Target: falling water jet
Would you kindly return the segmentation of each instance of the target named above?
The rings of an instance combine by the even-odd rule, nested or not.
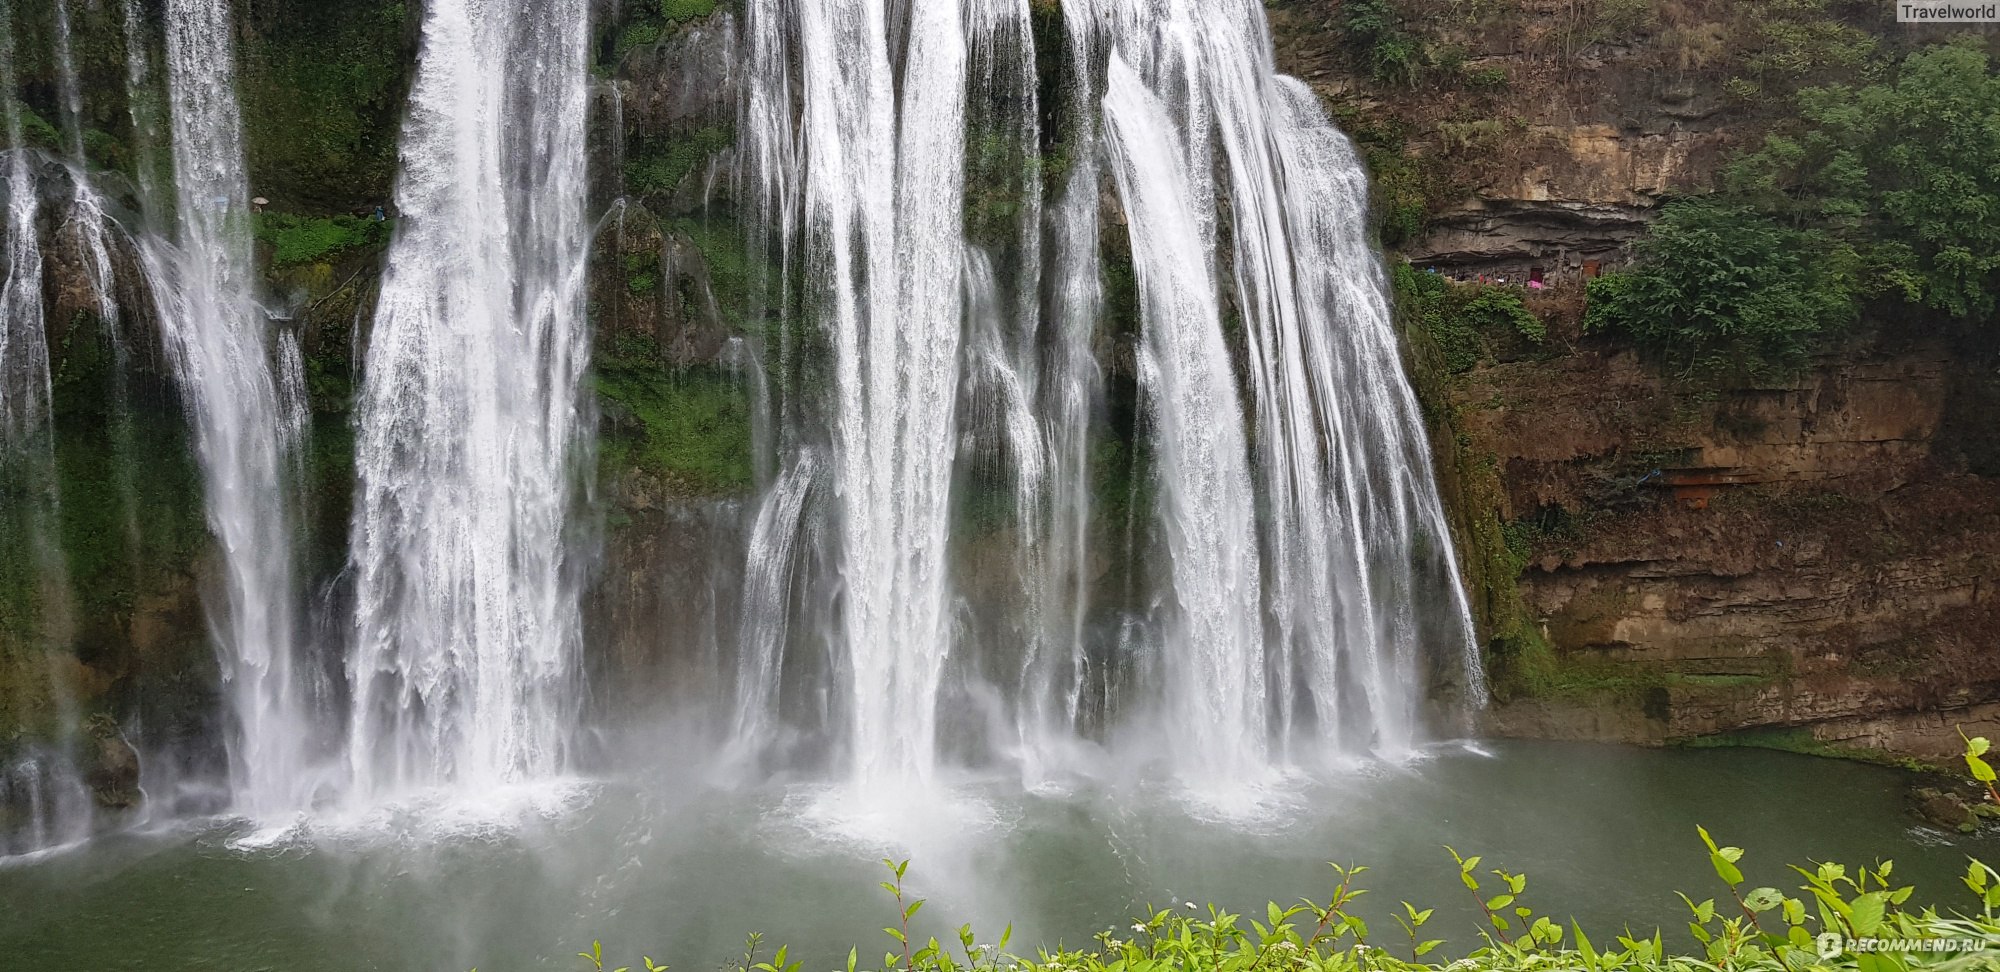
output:
[[[592,412],[580,386],[590,351],[582,284],[589,228],[585,217],[588,15],[586,0],[545,0],[505,7],[467,0],[428,3],[396,195],[400,218],[388,257],[359,407],[358,482],[351,546],[358,606],[348,673],[353,702],[347,748],[352,798],[366,802],[433,787],[463,792],[555,777],[566,769],[577,707],[581,557],[570,551],[570,526],[594,453]]]
[[[293,519],[297,509],[297,463],[304,427],[297,346],[289,335],[274,340],[272,323],[256,301],[241,120],[235,96],[231,13],[225,0],[170,0],[166,13],[166,71],[174,184],[173,240],[142,237],[141,258],[164,333],[167,355],[187,405],[202,469],[207,519],[222,549],[221,597],[207,604],[233,723],[229,744],[232,797],[236,809],[258,820],[310,807],[325,784],[315,741],[315,715],[301,679]]]
[[[20,818],[19,824],[0,831],[0,857],[36,852],[72,842],[90,834],[95,807],[75,768],[74,752],[80,733],[62,665],[72,634],[68,568],[56,535],[61,511],[53,437],[53,385],[45,327],[43,251],[39,225],[41,205],[35,154],[26,145],[19,105],[14,100],[14,29],[12,4],[0,1],[0,118],[5,120],[6,205],[0,285],[0,535],[26,548],[25,562],[5,565],[6,572],[25,571],[17,583],[30,592],[20,633],[30,650],[9,661],[7,685],[24,697],[12,707],[41,716],[53,730],[53,738],[21,748],[0,771],[0,809]],[[34,687],[46,687],[47,698],[37,705]]]
[[[1199,777],[1225,777],[1241,768],[1263,766],[1268,755],[1263,723],[1266,697],[1258,627],[1258,557],[1254,544],[1254,503],[1247,460],[1248,446],[1221,326],[1220,303],[1201,248],[1200,213],[1182,178],[1188,155],[1166,111],[1131,68],[1114,55],[1108,69],[1105,110],[1119,191],[1128,212],[1145,332],[1139,363],[1141,381],[1159,436],[1162,511],[1176,601],[1163,646],[1171,705],[1179,717],[1176,750],[1185,767]]]

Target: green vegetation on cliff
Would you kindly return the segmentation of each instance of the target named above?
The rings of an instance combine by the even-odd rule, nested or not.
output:
[[[402,0],[355,0],[335,5],[313,0],[276,0],[255,5],[246,15],[247,27],[241,49],[241,90],[252,188],[285,209],[318,213],[365,212],[388,200],[396,168],[398,134],[411,59],[413,12]]]
[[[595,382],[606,422],[599,444],[601,467],[609,473],[630,469],[657,477],[676,495],[691,497],[738,495],[747,492],[753,483],[750,401],[739,378],[711,368],[691,368],[665,373],[600,373]]]
[[[717,8],[718,0],[658,0],[660,16],[669,23],[677,23],[701,18],[711,15]]]
[[[355,250],[382,247],[388,242],[391,228],[389,222],[348,215],[328,217],[302,216],[288,213],[266,212],[256,216],[256,233],[259,240],[271,247],[270,269],[279,270],[310,264],[331,262]]]
[[[1864,304],[1980,326],[2000,307],[2000,124],[2000,77],[1976,40],[1915,51],[1884,81],[1805,88],[1796,95],[1797,117],[1727,166],[1721,194],[1670,205],[1635,250],[1636,266],[1596,281],[1591,288],[1590,330],[1626,336],[1686,375],[1707,378],[1761,378],[1795,371],[1845,329]]]
[[[1485,642],[1489,680],[1500,696],[1540,694],[1554,665],[1554,653],[1525,605],[1517,582],[1529,555],[1513,527],[1502,519],[1500,468],[1495,457],[1472,450],[1463,412],[1452,402],[1451,389],[1454,375],[1475,365],[1487,353],[1481,332],[1461,311],[1481,288],[1453,287],[1436,274],[1419,273],[1405,262],[1396,266],[1393,279],[1397,319],[1406,343],[1406,364],[1435,447],[1441,491],[1451,512],[1475,619]],[[1512,312],[1499,315],[1511,325]]]
[[[659,476],[690,495],[720,495],[744,492],[752,483],[751,403],[741,378],[707,366],[670,370],[659,367],[623,367],[615,364],[600,367],[595,383],[606,417],[606,430],[600,445],[602,460],[608,469],[633,468]]]
[[[708,127],[688,134],[654,139],[643,139],[625,164],[624,175],[627,191],[642,197],[669,196],[678,191],[690,175],[706,164],[711,157],[732,144],[735,134],[727,127]]]
[[[613,60],[621,59],[632,50],[654,44],[676,27],[711,16],[721,4],[721,0],[642,0],[632,5],[612,45]]]
[[[192,445],[174,405],[157,386],[126,387],[108,329],[85,313],[63,330],[53,377],[55,433],[44,458],[16,457],[0,464],[0,546],[11,553],[0,560],[0,728],[0,750],[8,732],[48,735],[65,706],[91,713],[108,703],[107,689],[143,659],[121,647],[142,640],[146,661],[165,669],[190,660],[205,664],[206,647],[198,621],[184,629],[141,623],[144,615],[173,609],[192,588],[197,562],[209,545]]]
[[[1395,266],[1395,293],[1399,308],[1433,341],[1446,369],[1453,373],[1465,372],[1493,355],[1496,348],[1520,345],[1538,348],[1548,340],[1548,326],[1525,306],[1523,289],[1501,285],[1456,285],[1435,273],[1419,273],[1406,262]]]
[[[1684,377],[1753,379],[1796,371],[1822,342],[1856,320],[1855,259],[1852,250],[1816,231],[1796,229],[1758,213],[1705,201],[1683,201],[1669,206],[1636,249],[1637,263],[1630,271],[1603,276],[1590,284],[1586,331],[1620,335],[1660,355]]]
[[[187,572],[207,542],[198,473],[190,440],[176,408],[163,399],[120,405],[132,393],[117,387],[122,380],[111,338],[94,318],[85,318],[68,330],[54,379],[57,411],[55,454],[61,502],[61,546],[74,595],[85,617],[112,618],[129,614],[137,599],[158,581],[158,573]]]

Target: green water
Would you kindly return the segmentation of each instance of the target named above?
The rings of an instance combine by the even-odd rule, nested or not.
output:
[[[658,779],[598,781],[567,811],[524,815],[489,805],[498,823],[437,826],[435,810],[292,835],[255,850],[241,846],[242,829],[182,827],[102,839],[81,848],[0,867],[0,969],[143,969],[154,972],[579,969],[574,953],[596,938],[625,961],[645,952],[686,972],[719,967],[753,929],[793,946],[808,970],[838,966],[852,943],[879,957],[894,910],[877,885],[883,856],[912,857],[911,884],[936,935],[970,920],[989,941],[1011,920],[1017,952],[1122,924],[1149,902],[1215,901],[1237,910],[1327,893],[1333,861],[1365,864],[1376,915],[1403,899],[1439,907],[1433,924],[1452,956],[1477,945],[1472,906],[1442,845],[1531,876],[1525,900],[1545,912],[1577,918],[1601,941],[1625,927],[1681,929],[1678,887],[1700,898],[1720,893],[1694,831],[1697,822],[1748,851],[1743,868],[1751,883],[1797,887],[1786,862],[1896,860],[1896,875],[1919,886],[1918,899],[1956,906],[1965,855],[1990,853],[1983,842],[1923,829],[1904,813],[1902,774],[1874,767],[1766,751],[1654,751],[1594,745],[1487,743],[1486,755],[1454,751],[1406,768],[1366,770],[1279,789],[1264,812],[1217,817],[1161,786],[1105,785],[1034,795],[997,782],[966,781],[940,800],[888,800],[863,815],[821,787],[718,790],[663,771]],[[1383,915],[1377,936],[1398,931]]]

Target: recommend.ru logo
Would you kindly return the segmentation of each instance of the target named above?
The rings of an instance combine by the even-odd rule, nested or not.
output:
[[[1861,955],[1887,953],[1939,953],[1950,954],[1978,952],[1989,944],[1980,938],[1922,938],[1872,937],[1850,938],[1839,933],[1827,932],[1817,936],[1815,943],[1820,958],[1830,960],[1845,954]]]

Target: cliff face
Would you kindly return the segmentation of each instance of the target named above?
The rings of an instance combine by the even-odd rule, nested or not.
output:
[[[1821,750],[1874,749],[1933,755],[1957,751],[1957,725],[1987,729],[2000,712],[2000,658],[1991,639],[2000,615],[2000,488],[1990,436],[1978,432],[1995,401],[1995,357],[1986,343],[1925,321],[1876,320],[1793,381],[1755,388],[1703,388],[1664,374],[1613,342],[1578,335],[1585,263],[1617,264],[1666,197],[1709,189],[1731,152],[1762,137],[1773,96],[1810,83],[1845,80],[1855,52],[1919,41],[1858,4],[1624,4],[1578,0],[1507,0],[1466,15],[1422,0],[1297,0],[1272,10],[1281,67],[1310,80],[1369,152],[1390,237],[1401,205],[1422,210],[1390,255],[1452,276],[1548,274],[1552,289],[1528,302],[1550,327],[1544,344],[1487,333],[1455,373],[1413,321],[1411,349],[1472,570],[1498,698],[1487,725],[1500,734],[1660,743],[1710,738]],[[1419,66],[1389,79],[1370,69],[1371,37],[1355,37],[1348,17],[1362,6],[1394,10]]]
[[[1506,523],[1523,566],[1516,583],[1527,614],[1556,656],[1545,681],[1507,683],[1491,723],[1501,733],[1661,742],[1759,728],[1792,727],[1821,744],[1943,755],[1957,750],[1956,725],[1977,726],[2000,714],[2000,664],[1990,648],[2000,604],[1995,592],[2000,483],[1971,473],[1941,443],[1943,424],[1967,385],[1983,380],[1939,342],[1894,346],[1877,338],[1830,357],[1792,385],[1737,390],[1690,401],[1628,356],[1591,351],[1473,370],[1452,391],[1469,452],[1486,458],[1497,485],[1490,514]]]

